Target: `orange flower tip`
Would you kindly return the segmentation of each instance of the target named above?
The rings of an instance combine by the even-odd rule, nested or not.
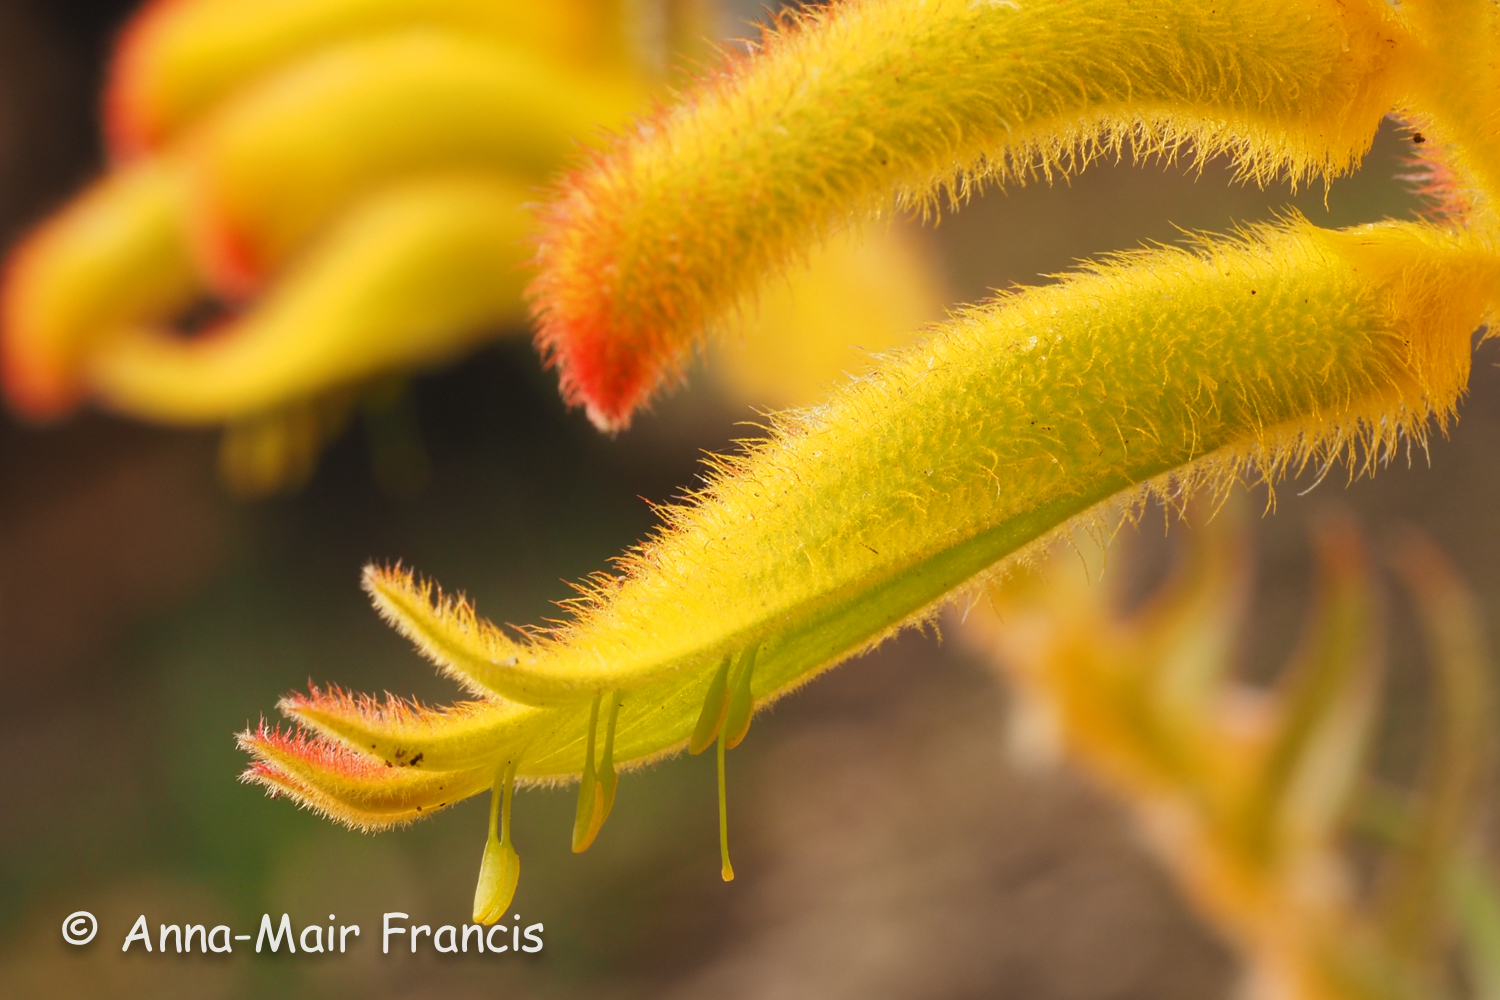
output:
[[[32,290],[28,278],[29,264],[39,242],[35,235],[13,254],[0,281],[0,386],[10,407],[17,415],[35,422],[46,422],[64,417],[80,405],[85,393],[75,368],[51,340],[42,336],[27,294]]]
[[[563,180],[550,204],[541,209],[542,230],[534,263],[539,271],[528,292],[537,326],[536,345],[548,367],[557,368],[562,396],[570,406],[583,406],[592,424],[608,434],[628,429],[634,411],[644,406],[659,387],[681,373],[682,359],[691,346],[666,327],[691,328],[692,323],[669,323],[663,309],[621,302],[614,284],[622,265],[605,254],[587,249],[620,245],[618,214],[601,205],[588,172],[578,171]],[[596,153],[593,172],[607,172],[609,157]]]
[[[330,685],[326,690],[310,684],[307,693],[293,692],[279,699],[278,708],[286,716],[316,728],[320,719],[334,718],[388,726],[415,727],[441,720],[462,719],[477,705],[473,702],[462,703],[443,709],[434,709],[423,706],[420,702],[388,694],[382,699],[374,696],[348,692],[336,685]],[[413,767],[420,763],[420,756],[402,762],[404,766]],[[398,751],[396,756],[400,758],[403,752]]]
[[[277,758],[294,757],[319,770],[353,779],[378,779],[388,774],[389,770],[381,760],[359,752],[342,743],[308,733],[304,728],[296,727],[283,731],[280,726],[270,727],[263,721],[256,731],[248,730],[238,735],[237,742],[240,749],[258,758],[245,773],[246,780],[258,780],[263,776],[285,775],[284,769],[277,762]]]
[[[36,423],[52,422],[66,416],[79,406],[83,398],[82,388],[74,378],[31,353],[8,331],[0,335],[0,385],[11,410],[20,417]]]
[[[266,761],[256,761],[246,768],[239,779],[244,783],[262,785],[271,797],[285,796],[300,801],[311,797],[308,789],[279,767]]]
[[[222,297],[234,301],[249,299],[264,286],[271,269],[263,254],[259,253],[252,239],[219,209],[213,196],[200,188],[193,192],[187,226],[196,261],[209,288]]]
[[[661,366],[636,353],[631,353],[603,320],[587,324],[551,322],[544,318],[537,334],[537,345],[548,367],[557,368],[561,394],[569,406],[582,406],[590,422],[602,432],[614,434],[628,429],[634,412],[647,402],[662,378]]]
[[[154,37],[177,9],[191,0],[149,0],[123,28],[116,43],[103,96],[102,119],[107,150],[114,160],[125,161],[144,155],[160,145],[165,138],[165,129],[152,115],[149,72]]]

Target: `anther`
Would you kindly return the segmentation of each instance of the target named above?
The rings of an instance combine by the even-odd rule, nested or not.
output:
[[[480,924],[493,924],[501,918],[513,899],[519,877],[519,859],[511,841],[510,818],[515,776],[520,757],[516,755],[500,764],[492,790],[488,837],[475,894],[473,913],[473,921]]]
[[[618,778],[613,762],[614,743],[619,709],[623,706],[618,691],[610,693],[610,707],[607,717],[604,746],[597,779],[602,792],[602,805],[601,826],[608,817],[612,809],[618,782]]]
[[[572,836],[572,852],[579,853],[585,851],[592,843],[602,825],[604,817],[603,802],[603,789],[597,780],[594,764],[595,741],[601,697],[597,694],[593,699],[589,716],[584,763]]]
[[[725,760],[726,740],[722,731],[718,737],[716,754],[717,760],[718,802],[721,856],[721,877],[725,882],[734,880],[734,873],[729,859],[727,823],[727,800],[725,782]]]
[[[754,700],[751,685],[758,647],[752,646],[740,655],[738,668],[729,698],[723,729],[727,738],[726,749],[734,749],[747,735],[754,709]]]
[[[709,685],[702,710],[689,744],[689,752],[695,755],[704,751],[719,733],[728,707],[728,675],[732,657],[726,655]]]

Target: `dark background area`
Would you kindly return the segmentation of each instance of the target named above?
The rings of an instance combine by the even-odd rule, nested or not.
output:
[[[523,793],[515,806],[523,876],[514,909],[547,927],[540,956],[379,956],[380,912],[399,909],[430,925],[466,921],[486,825],[481,798],[406,830],[370,836],[345,831],[234,780],[245,764],[231,737],[308,680],[447,702],[458,695],[369,610],[356,582],[366,560],[400,560],[471,596],[496,621],[531,622],[654,524],[649,507],[695,484],[702,449],[726,449],[750,411],[719,399],[701,376],[616,440],[602,438],[563,404],[522,336],[415,384],[415,398],[433,475],[420,497],[394,501],[378,490],[358,431],[338,441],[301,494],[248,505],[230,500],[215,482],[213,435],[164,431],[89,414],[49,429],[0,422],[0,997],[482,996],[664,996],[1079,1000],[1228,996],[1236,975],[1231,958],[1186,910],[1118,810],[1074,774],[1026,775],[1005,762],[1003,691],[971,653],[915,633],[831,674],[762,718],[728,765],[734,884],[719,881],[711,759],[677,758],[623,779],[611,823],[587,855],[570,854],[571,791]],[[986,195],[929,234],[958,302],[1059,270],[1088,255],[1267,217],[1291,203],[1325,226],[1407,214],[1414,204],[1397,182],[1403,139],[1388,128],[1359,176],[1302,194],[1234,185],[1223,167],[1105,165],[1068,183]],[[1263,568],[1251,665],[1279,663],[1294,642],[1308,577],[1306,518],[1328,502],[1356,509],[1376,544],[1396,523],[1419,523],[1461,564],[1493,622],[1500,611],[1500,527],[1493,515],[1500,479],[1497,351],[1482,347],[1460,427],[1424,454],[1347,488],[1336,473],[1305,498],[1291,485],[1257,528]],[[94,105],[111,36],[131,4],[3,0],[0,4],[0,236],[10,243],[101,169]],[[297,927],[334,914],[365,929],[349,956],[122,956],[118,946],[134,918],[254,927],[261,913],[288,911]],[[80,950],[59,941],[62,916],[80,908],[99,914],[101,937]],[[1401,614],[1394,627],[1398,685],[1417,668],[1419,644]],[[1398,703],[1390,741],[1419,726],[1421,685]]]

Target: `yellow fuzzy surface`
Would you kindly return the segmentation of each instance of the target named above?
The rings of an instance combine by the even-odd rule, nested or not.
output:
[[[373,572],[367,581],[383,612],[448,671],[476,691],[537,706],[491,728],[494,754],[524,748],[521,775],[560,775],[579,771],[589,699],[598,692],[622,692],[616,757],[623,762],[672,750],[691,732],[711,677],[724,656],[752,646],[760,650],[751,688],[760,704],[922,616],[1041,537],[1148,482],[1167,492],[1191,482],[1265,475],[1348,456],[1351,474],[1365,472],[1451,417],[1468,375],[1470,333],[1485,319],[1500,265],[1484,245],[1422,225],[1390,223],[1334,234],[1295,221],[1236,242],[1130,254],[1048,287],[1028,290],[969,311],[814,408],[783,417],[771,438],[740,457],[714,460],[720,471],[694,501],[665,510],[667,527],[628,556],[621,577],[598,577],[592,596],[575,603],[573,622],[523,641],[511,640],[459,605],[437,601],[402,574]],[[438,731],[402,749],[449,754]]]
[[[605,426],[621,426],[654,386],[676,373],[694,339],[809,244],[898,201],[934,204],[944,187],[957,198],[979,179],[1016,180],[1074,170],[1100,154],[1234,155],[1247,178],[1332,176],[1357,164],[1395,98],[1384,69],[1401,44],[1389,7],[1382,2],[1284,4],[1253,0],[1185,4],[1174,0],[1072,0],[1064,4],[1026,0],[856,0],[818,10],[769,35],[759,52],[707,79],[681,104],[625,135],[611,152],[568,181],[550,211],[536,293],[544,346],[562,369],[564,389]]]

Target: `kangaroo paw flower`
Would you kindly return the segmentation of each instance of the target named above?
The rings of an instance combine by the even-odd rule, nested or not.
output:
[[[367,569],[364,584],[382,615],[481,701],[439,712],[317,694],[284,701],[282,709],[382,766],[459,771],[503,758],[523,781],[582,775],[573,846],[585,848],[597,834],[614,793],[600,775],[685,748],[695,753],[717,743],[723,876],[729,878],[723,752],[744,737],[754,710],[970,589],[1048,536],[1153,489],[1172,496],[1201,482],[1222,487],[1247,474],[1266,478],[1348,454],[1352,474],[1372,470],[1404,440],[1419,439],[1450,419],[1467,376],[1471,332],[1489,315],[1500,264],[1485,244],[1425,225],[1397,222],[1332,234],[1295,221],[1198,250],[1146,250],[970,310],[813,409],[779,417],[773,436],[737,457],[714,459],[712,481],[689,503],[665,509],[666,526],[625,558],[621,576],[592,579],[564,623],[507,636],[473,610],[400,569]],[[1342,781],[1363,716],[1357,710],[1343,729],[1285,728],[1287,767],[1267,765],[1264,794],[1293,811],[1282,818],[1318,829],[1329,783]],[[1314,657],[1306,711],[1328,719],[1327,699],[1357,706],[1343,677],[1364,677],[1342,660]],[[1185,668],[1175,687],[1187,702],[1213,681]],[[611,705],[603,764],[593,764],[603,699]],[[1362,630],[1358,608],[1329,617],[1343,636]]]
[[[143,10],[122,34],[106,95],[106,130],[116,170],[21,244],[10,260],[0,292],[0,381],[13,407],[36,420],[60,417],[83,404],[166,424],[226,424],[220,463],[223,479],[237,494],[260,495],[294,487],[311,475],[321,449],[404,375],[448,363],[489,340],[523,329],[532,224],[525,195],[609,128],[621,128],[666,82],[663,59],[698,49],[706,22],[700,2],[633,8],[575,0],[539,5],[510,0],[157,0]],[[822,257],[796,282],[812,305],[775,321],[778,331],[804,344],[806,380],[817,385],[830,374],[821,315],[862,297],[890,329],[867,346],[882,348],[909,329],[900,316],[936,313],[926,261],[891,237],[874,236],[877,253],[858,256],[857,241]],[[377,470],[389,490],[422,478]],[[744,341],[761,352],[776,349],[753,332]]]
[[[1232,153],[1250,178],[1332,176],[1356,164],[1394,100],[1398,84],[1386,72],[1400,33],[1385,3],[1283,3],[1237,0],[1207,5],[1171,2],[971,3],[966,0],[854,0],[783,19],[750,57],[732,59],[676,105],[637,127],[564,181],[546,215],[535,285],[539,345],[558,368],[564,394],[604,429],[618,429],[663,384],[677,376],[694,343],[758,285],[803,249],[857,219],[886,212],[893,202],[928,203],[945,187],[955,199],[977,182],[1067,173],[1130,144],[1137,154]]]

